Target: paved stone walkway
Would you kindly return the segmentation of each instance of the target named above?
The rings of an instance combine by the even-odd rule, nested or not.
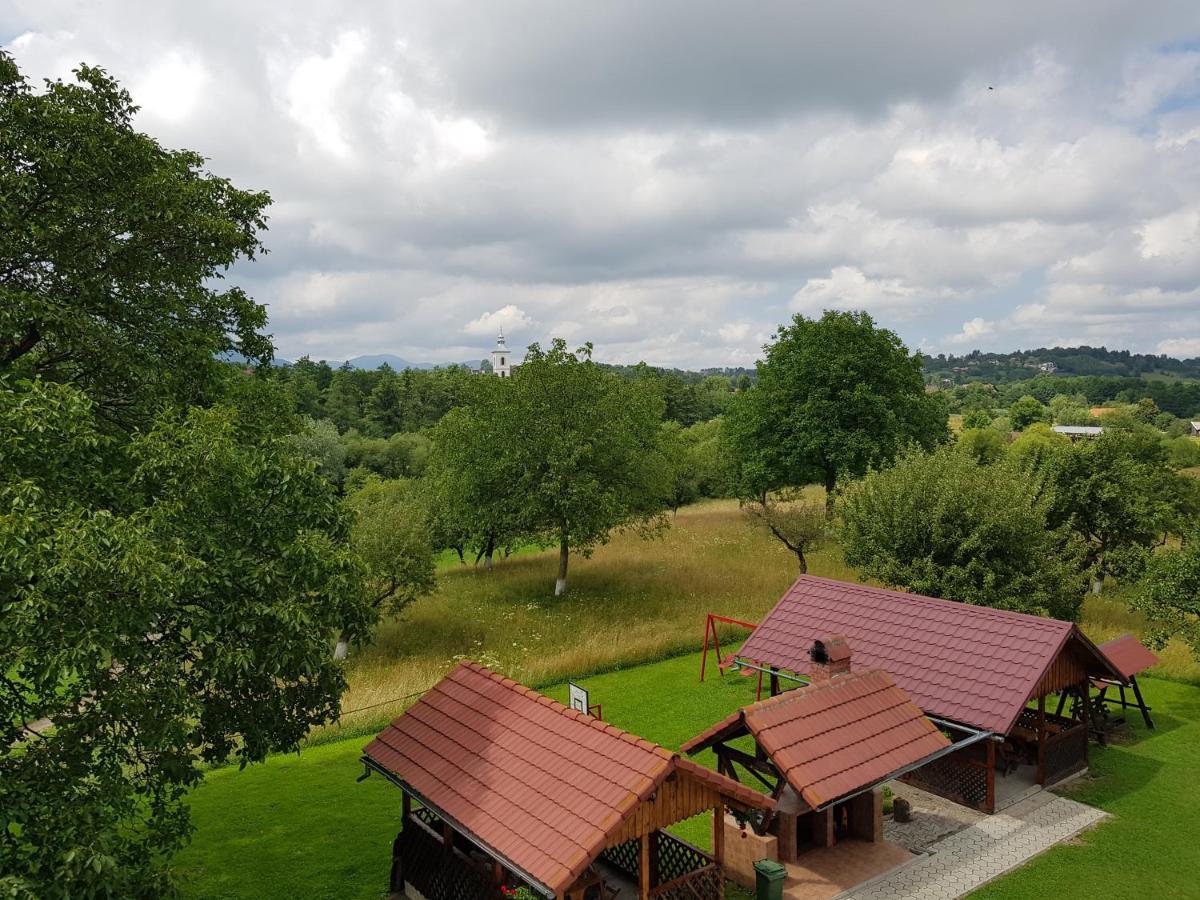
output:
[[[1095,808],[1043,791],[992,816],[986,816],[932,844],[923,856],[893,872],[841,895],[846,900],[954,900],[1101,820],[1106,814]]]
[[[885,816],[883,826],[885,840],[899,844],[914,853],[922,853],[943,839],[988,817],[987,815],[902,782],[894,781],[887,784],[895,797],[907,799],[911,804],[913,812],[912,820],[906,823],[898,823],[890,816]]]

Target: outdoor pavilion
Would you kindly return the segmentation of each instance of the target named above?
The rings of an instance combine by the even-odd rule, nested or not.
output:
[[[1126,682],[1126,677],[1073,623],[805,575],[799,578],[753,632],[736,655],[736,664],[769,673],[772,694],[778,693],[781,677],[805,681],[811,673],[810,647],[823,635],[843,634],[853,648],[856,665],[885,670],[934,723],[945,729],[958,748],[903,776],[907,782],[981,811],[995,812],[998,792],[1016,798],[1027,787],[1053,784],[1087,768],[1089,701],[1092,678]],[[1058,713],[1047,713],[1047,699],[1059,695]],[[1063,716],[1066,699],[1073,701]]]
[[[954,751],[951,741],[933,724],[884,670],[851,668],[852,649],[844,638],[833,634],[816,641],[808,654],[812,683],[745,706],[687,742],[680,749],[690,755],[711,748],[718,758],[718,771],[737,779],[739,766],[768,789],[778,806],[757,831],[773,835],[774,841],[754,843],[751,856],[767,853],[793,868],[829,867],[820,859],[827,850],[848,841],[883,844],[881,784]],[[884,872],[909,856],[903,848],[889,845],[874,852],[865,849],[855,852],[861,867],[875,867],[866,877]],[[729,860],[730,875],[743,883],[752,883],[751,859],[739,859],[735,856]],[[746,737],[752,738],[753,752],[743,749]],[[736,823],[726,822],[726,831],[737,829]]]
[[[402,828],[393,845],[392,895],[437,900],[498,899],[502,886],[525,886],[549,898],[611,898],[619,888],[625,897],[703,900],[724,897],[722,829],[714,829],[714,850],[711,856],[663,830],[672,823],[710,811],[721,822],[727,809],[744,821],[767,816],[776,806],[771,798],[666,749],[557,702],[473,662],[463,662],[364,748],[364,766],[394,782],[402,791]]]

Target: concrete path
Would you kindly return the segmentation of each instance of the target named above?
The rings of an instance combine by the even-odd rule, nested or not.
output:
[[[950,900],[960,897],[1101,820],[1107,815],[1101,810],[1043,791],[992,816],[986,816],[930,845],[925,854],[892,872],[841,895],[845,900]]]

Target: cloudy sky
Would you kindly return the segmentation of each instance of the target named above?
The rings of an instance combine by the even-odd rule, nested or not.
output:
[[[142,108],[137,124],[168,146],[195,148],[240,186],[271,191],[270,254],[235,275],[269,310],[280,355],[334,358],[389,351],[414,361],[480,358],[501,326],[517,345],[554,336],[595,342],[599,359],[693,366],[750,364],[778,322],[827,308],[866,308],[914,347],[947,352],[1086,343],[1200,357],[1200,3],[1190,0],[894,3],[886,1],[712,3],[701,0],[522,0],[320,3],[9,0],[0,11],[0,42],[32,77],[66,77],[81,60],[104,66],[124,82]]]

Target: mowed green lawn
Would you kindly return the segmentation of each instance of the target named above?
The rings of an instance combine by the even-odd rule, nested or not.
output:
[[[213,772],[192,796],[195,840],[176,860],[183,895],[198,898],[377,898],[385,894],[392,844],[399,822],[400,791],[377,776],[357,784],[362,736],[306,749],[300,756],[274,758],[248,770],[224,769]],[[1059,847],[978,893],[987,898],[1178,898],[1200,896],[1200,832],[1196,812],[1200,766],[1200,687],[1149,679],[1144,686],[1160,729],[1148,733],[1137,719],[1127,730],[1128,742],[1092,752],[1093,775],[1073,789],[1070,795],[1109,811],[1113,817],[1071,845]],[[754,696],[755,679],[732,675],[698,684],[699,654],[691,654],[580,680],[610,722],[672,748]],[[675,829],[685,838],[708,847],[707,821],[698,818]],[[566,686],[559,685],[546,692],[565,702]]]

